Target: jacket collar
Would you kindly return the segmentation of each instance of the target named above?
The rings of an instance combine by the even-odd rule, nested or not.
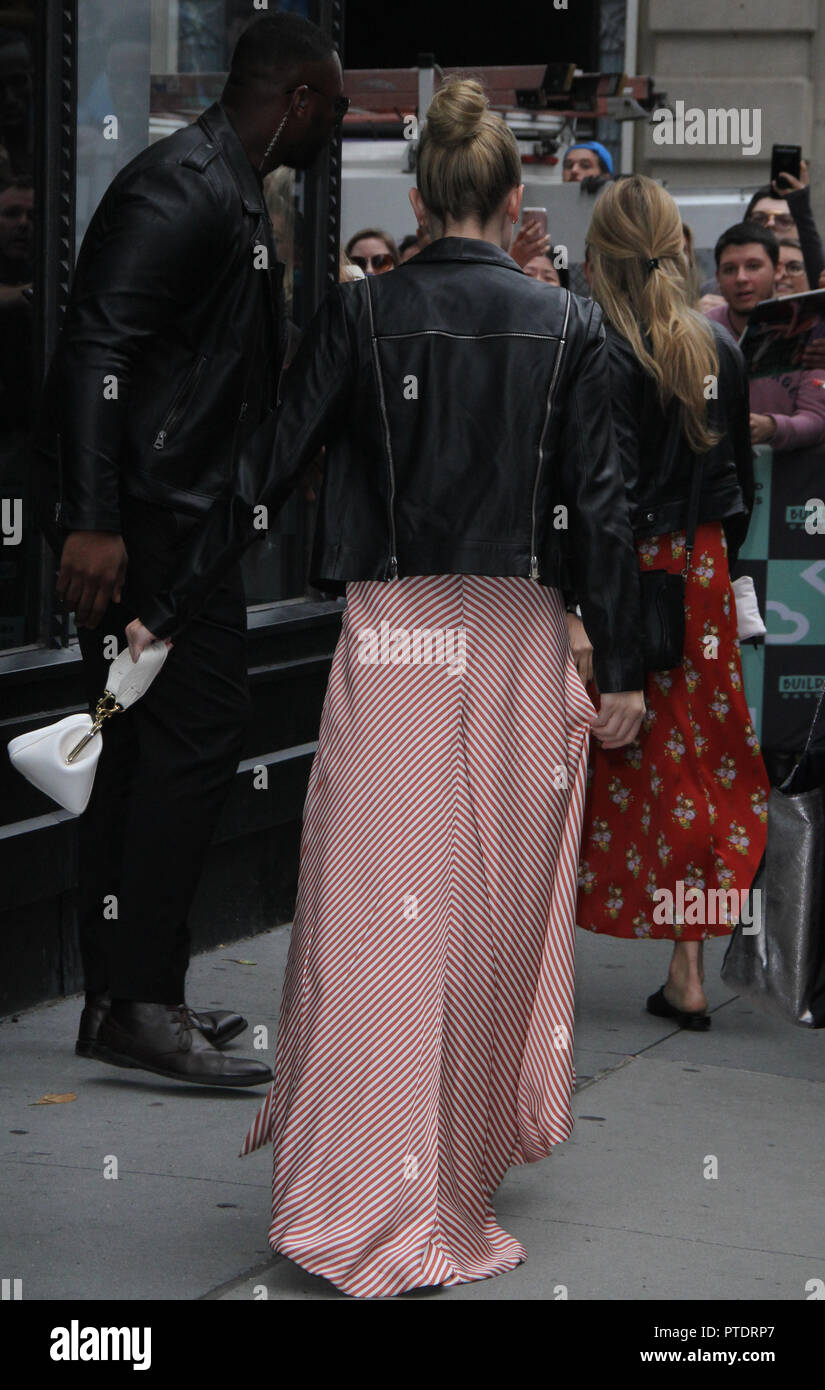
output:
[[[466,261],[500,265],[521,274],[523,271],[507,252],[492,243],[474,238],[450,236],[437,239],[426,246],[405,264],[412,266],[422,263],[450,261]]]
[[[209,137],[219,145],[232,173],[247,211],[261,213],[264,208],[263,182],[260,175],[251,162],[221,103],[215,102],[201,114],[197,122]]]

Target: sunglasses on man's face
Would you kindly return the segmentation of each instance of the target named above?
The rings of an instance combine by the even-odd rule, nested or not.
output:
[[[767,226],[772,221],[774,226],[779,229],[788,230],[795,226],[794,218],[789,215],[779,214],[774,214],[763,211],[756,211],[751,214],[750,220],[762,226]]]
[[[336,121],[342,121],[349,108],[350,102],[350,98],[344,95],[333,97],[319,89],[314,87],[310,84],[300,84],[303,86],[323,96],[332,103]],[[286,89],[286,94],[290,94],[299,88]]]
[[[381,253],[371,256],[351,255],[349,259],[367,274],[368,268],[374,273],[384,273],[393,268],[392,256],[388,253]]]

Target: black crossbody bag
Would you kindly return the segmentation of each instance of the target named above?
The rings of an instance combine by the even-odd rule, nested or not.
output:
[[[644,664],[647,671],[669,670],[681,665],[684,657],[686,583],[690,572],[697,526],[703,466],[701,456],[694,465],[692,477],[686,529],[685,562],[682,571],[674,574],[662,569],[640,570],[640,591]]]

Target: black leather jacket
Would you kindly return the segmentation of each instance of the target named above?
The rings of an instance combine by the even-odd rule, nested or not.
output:
[[[613,420],[622,462],[634,534],[639,538],[685,529],[691,475],[697,456],[690,450],[682,428],[679,401],[671,400],[663,410],[654,377],[644,369],[627,340],[608,323],[606,327]],[[717,345],[719,360],[717,397],[708,399],[708,421],[721,436],[720,442],[701,455],[703,470],[698,522],[723,520],[732,566],[746,533],[754,498],[753,453],[750,440],[748,384],[742,352],[725,329],[709,319]]]
[[[449,237],[438,240],[391,274],[334,287],[321,307],[283,379],[281,408],[243,452],[232,498],[191,531],[176,580],[139,617],[158,636],[172,635],[198,608],[222,572],[254,535],[253,523],[271,519],[322,444],[327,450],[310,577],[322,589],[342,593],[348,580],[389,580],[410,575],[456,573],[520,576],[559,587],[568,553],[595,654],[595,673],[602,692],[642,688],[643,672],[639,646],[638,569],[608,405],[607,354],[599,307],[527,277],[505,251],[481,240]],[[253,510],[261,502],[270,509],[267,519]]]
[[[52,480],[51,511],[63,530],[119,531],[122,492],[184,514],[201,515],[230,488],[240,447],[272,408],[286,339],[282,275],[261,182],[220,103],[214,103],[196,122],[145,150],[116,176],[94,214],[81,248],[60,340],[45,388],[42,425],[36,441],[43,490],[50,492],[48,458],[59,464],[63,479]]]

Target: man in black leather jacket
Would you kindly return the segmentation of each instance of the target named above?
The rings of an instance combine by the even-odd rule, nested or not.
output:
[[[603,694],[641,689],[644,677],[639,644],[638,569],[610,416],[605,334],[598,305],[531,281],[502,248],[478,239],[446,235],[390,275],[334,288],[316,315],[288,372],[280,409],[243,451],[234,493],[193,530],[172,583],[140,607],[140,622],[157,636],[183,632],[222,575],[255,535],[256,505],[266,506],[271,520],[322,443],[328,446],[311,569],[314,585],[341,593],[347,580],[388,580],[409,575],[461,573],[521,576],[559,588],[569,562],[594,643],[597,682]]]
[[[113,635],[123,645],[126,625],[174,571],[181,540],[214,501],[231,491],[237,453],[274,401],[287,336],[279,265],[261,179],[276,166],[306,167],[329,139],[345,105],[339,56],[323,31],[296,15],[276,14],[253,22],[238,41],[224,93],[194,124],[151,146],[116,175],[84,237],[58,351],[49,376],[41,452],[57,456],[60,493],[52,519],[64,539],[58,592],[75,611],[89,700],[103,693]],[[238,1015],[195,1014],[182,1003],[189,948],[187,917],[210,838],[236,769],[248,716],[245,596],[238,564],[229,567],[142,701],[107,725],[91,804],[80,824],[80,927],[87,993],[78,1046],[80,1054],[201,1084],[249,1085],[270,1079],[263,1062],[228,1057],[215,1048],[246,1026]]]

